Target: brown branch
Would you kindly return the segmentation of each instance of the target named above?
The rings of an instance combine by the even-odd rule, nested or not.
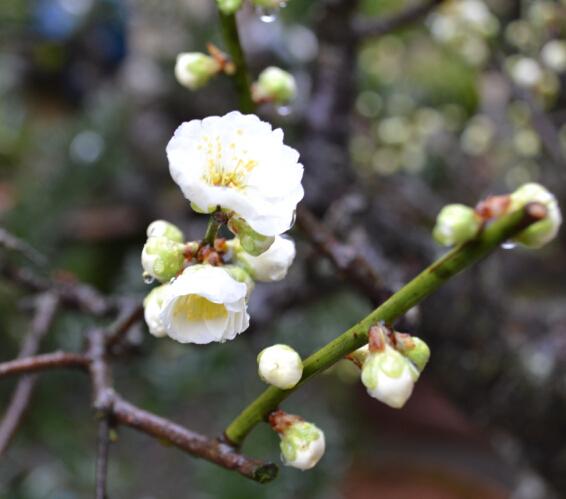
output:
[[[88,357],[82,354],[71,353],[69,352],[58,351],[56,352],[28,357],[0,363],[0,378],[22,374],[27,374],[47,370],[61,368],[72,368],[87,369],[89,362]]]
[[[47,258],[42,254],[26,242],[15,236],[0,226],[0,246],[12,251],[19,253],[31,262],[38,266],[43,267],[47,266]]]
[[[392,32],[406,27],[420,20],[446,0],[428,0],[424,2],[413,6],[384,18],[374,19],[366,19],[362,18],[356,19],[353,25],[353,30],[357,37],[361,38],[368,37],[378,37],[383,36]]]
[[[26,411],[36,382],[36,378],[33,374],[20,379],[13,394],[3,419],[0,424],[0,456],[5,452]],[[55,317],[58,305],[58,299],[51,294],[46,294],[39,297],[35,315],[29,333],[25,338],[21,349],[18,356],[21,359],[33,355],[38,351],[41,340],[47,333]]]
[[[120,343],[127,334],[133,325],[135,325],[143,316],[144,309],[142,303],[137,303],[128,305],[125,310],[110,329],[108,336],[106,339],[106,347],[109,352],[113,347]]]
[[[109,435],[110,427],[109,417],[103,417],[99,422],[98,426],[96,472],[95,480],[96,484],[96,490],[95,495],[96,499],[106,499],[108,498],[106,490],[108,467],[108,460],[110,441]]]

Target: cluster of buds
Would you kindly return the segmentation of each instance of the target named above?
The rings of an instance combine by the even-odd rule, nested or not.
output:
[[[398,333],[382,325],[370,327],[369,334],[369,343],[347,357],[361,368],[361,380],[370,396],[393,408],[402,408],[413,392],[414,385],[429,360],[430,354],[429,348],[422,339],[403,333]]]
[[[279,435],[281,439],[280,443],[281,457],[283,464],[302,470],[307,470],[313,468],[317,464],[324,454],[325,450],[325,438],[324,434],[318,427],[311,423],[304,420],[298,416],[288,414],[283,411],[279,410],[270,414],[269,418],[269,422],[272,427]]]
[[[488,40],[498,33],[499,23],[497,19],[490,11],[483,0],[451,0],[446,2],[434,13],[429,16],[428,23],[431,33],[435,39],[457,51],[470,65],[481,65],[488,61],[489,53]]]
[[[479,203],[475,209],[464,205],[454,204],[445,206],[438,215],[433,232],[435,239],[441,244],[447,246],[462,244],[476,237],[483,224],[523,207],[529,203],[541,203],[546,209],[546,215],[543,220],[533,224],[513,238],[513,243],[517,243],[529,248],[540,248],[555,238],[562,222],[561,212],[555,196],[538,183],[526,183],[510,195],[492,196]]]

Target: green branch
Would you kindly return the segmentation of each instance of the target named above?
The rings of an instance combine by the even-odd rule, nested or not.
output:
[[[279,404],[308,379],[326,369],[353,351],[367,343],[368,328],[380,322],[392,323],[436,290],[452,277],[496,249],[504,242],[530,225],[544,218],[547,212],[541,204],[531,203],[522,209],[507,215],[489,225],[476,239],[455,248],[443,256],[422,272],[386,301],[357,324],[310,356],[303,363],[303,375],[301,381],[291,390],[282,390],[271,386],[241,412],[225,431],[226,438],[235,445],[240,445],[254,426],[265,419]]]
[[[219,11],[221,28],[224,39],[231,58],[235,66],[235,73],[232,75],[236,86],[240,101],[240,110],[245,113],[249,113],[254,111],[256,107],[251,94],[251,80],[248,71],[245,57],[240,40],[235,13],[228,15]]]

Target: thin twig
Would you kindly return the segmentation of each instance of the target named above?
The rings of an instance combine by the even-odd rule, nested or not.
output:
[[[373,37],[378,37],[383,36],[392,32],[406,27],[420,20],[446,0],[428,0],[424,2],[407,8],[398,13],[393,14],[388,17],[373,19],[369,19],[360,18],[355,21],[353,27],[353,31],[358,38]]]
[[[110,329],[106,341],[106,347],[108,351],[111,351],[113,347],[120,343],[129,331],[143,316],[144,309],[141,303],[130,304],[121,316],[119,316],[115,324]]]
[[[325,370],[336,362],[366,343],[369,328],[379,322],[392,323],[440,287],[453,276],[484,257],[504,242],[530,225],[546,217],[546,207],[537,203],[531,203],[524,208],[509,214],[494,222],[483,231],[478,238],[454,249],[446,254],[427,268],[366,317],[354,326],[310,356],[303,363],[303,376],[299,384],[287,391],[271,386],[243,410],[227,428],[225,434],[227,440],[235,445],[240,445],[254,426],[264,420],[286,398],[309,378]]]
[[[24,415],[25,411],[29,404],[36,381],[35,375],[28,375],[19,380],[4,416],[0,424],[0,456],[5,452]],[[39,296],[37,304],[36,312],[30,328],[30,332],[25,338],[18,356],[21,359],[34,355],[38,351],[41,340],[47,333],[55,317],[58,305],[58,298],[50,293]]]
[[[20,254],[34,264],[40,267],[45,267],[47,264],[47,258],[25,241],[15,236],[0,226],[0,246]]]
[[[58,351],[52,353],[42,354],[0,363],[0,378],[16,375],[32,373],[47,370],[61,368],[72,368],[87,369],[89,361],[88,357],[82,354],[71,353],[69,352]]]
[[[96,483],[96,491],[95,495],[96,499],[107,499],[107,485],[108,463],[110,440],[109,436],[110,426],[108,417],[102,417],[98,424],[97,449],[96,471],[96,475],[95,479]]]

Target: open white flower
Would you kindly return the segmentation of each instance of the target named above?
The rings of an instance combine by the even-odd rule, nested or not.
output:
[[[283,237],[277,236],[269,249],[258,256],[253,256],[242,250],[236,250],[235,255],[236,261],[244,267],[254,279],[258,281],[269,282],[278,281],[284,279],[295,257],[296,253],[294,242],[290,239]]]
[[[299,421],[294,423],[281,434],[281,438],[280,447],[282,460],[285,465],[297,468],[303,470],[307,470],[313,468],[325,453],[325,438],[324,434],[318,427],[311,423],[304,421]]]
[[[260,378],[264,381],[281,389],[291,389],[301,380],[303,369],[301,358],[297,352],[292,348],[286,345],[281,344],[277,344],[266,348],[259,353],[257,358],[258,364],[258,373]]]
[[[362,368],[361,380],[366,387],[368,394],[393,408],[402,408],[412,393],[415,383],[419,376],[419,372],[409,359],[405,358],[401,353],[386,344],[384,350],[370,353]]]
[[[166,331],[161,318],[162,311],[168,294],[170,285],[168,284],[164,284],[153,289],[146,297],[143,302],[144,308],[144,318],[147,324],[149,331],[153,336],[162,337],[166,335]]]
[[[172,177],[192,204],[205,212],[211,212],[218,206],[240,215],[259,234],[270,236],[281,234],[291,227],[297,203],[302,199],[304,193],[301,183],[304,168],[298,161],[299,155],[297,151],[283,144],[283,132],[279,129],[273,130],[270,124],[262,121],[255,115],[244,115],[235,111],[221,117],[215,116],[183,123],[177,130],[167,146],[167,153]]]
[[[187,268],[170,285],[161,316],[161,320],[168,336],[182,343],[206,344],[212,342],[222,342],[232,339],[249,327],[249,318],[246,301],[247,285],[235,280],[223,268],[206,265],[195,265]]]

